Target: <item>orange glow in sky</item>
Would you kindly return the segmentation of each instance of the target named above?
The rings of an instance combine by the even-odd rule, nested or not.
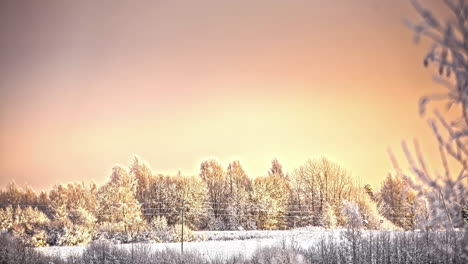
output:
[[[57,183],[84,180],[102,183],[108,179],[111,167],[116,163],[129,164],[133,154],[141,155],[159,173],[175,174],[179,168],[185,175],[197,175],[201,161],[214,156],[225,165],[239,158],[250,177],[265,175],[273,158],[278,158],[286,171],[291,171],[309,158],[327,157],[343,166],[362,181],[377,187],[392,167],[385,149],[390,146],[403,161],[400,140],[418,138],[430,160],[436,160],[438,154],[435,140],[425,121],[418,116],[418,100],[422,95],[442,89],[431,81],[432,71],[421,66],[427,43],[416,45],[412,42],[412,33],[401,23],[404,17],[417,18],[408,1],[349,0],[277,1],[112,1],[112,4],[92,1],[53,1],[0,4],[0,55],[0,187],[13,180],[22,185],[27,182],[37,190],[46,189]]]

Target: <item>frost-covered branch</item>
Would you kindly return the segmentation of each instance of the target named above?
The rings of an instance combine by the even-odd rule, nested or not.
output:
[[[426,164],[423,153],[418,142],[414,140],[414,150],[410,149],[404,141],[402,147],[411,170],[411,176],[402,170],[392,152],[389,150],[390,158],[398,174],[408,182],[411,187],[418,191],[419,196],[426,198],[429,203],[433,216],[429,224],[429,228],[438,228],[442,227],[446,229],[462,228],[466,230],[466,226],[462,208],[466,205],[466,181],[464,181],[468,174],[468,30],[467,26],[468,8],[464,0],[443,0],[439,2],[450,12],[447,17],[439,18],[435,13],[416,0],[409,0],[420,16],[420,20],[416,22],[405,21],[405,24],[411,28],[417,42],[422,36],[433,42],[424,59],[424,66],[428,67],[431,63],[438,68],[438,75],[434,79],[436,83],[440,84],[445,88],[444,92],[425,96],[420,99],[419,108],[421,116],[425,116],[439,146],[440,161],[443,169],[443,173],[431,173]],[[448,113],[434,109],[432,116],[426,116],[429,103],[434,101],[440,101],[445,102],[448,110],[456,106],[456,118],[450,119]],[[460,171],[455,176],[451,173],[456,167],[460,167]]]

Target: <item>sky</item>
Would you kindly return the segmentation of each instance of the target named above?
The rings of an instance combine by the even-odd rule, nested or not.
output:
[[[219,0],[175,1],[1,1],[0,10],[0,188],[13,180],[20,185],[28,184],[37,190],[49,189],[53,184],[80,181],[102,183],[108,180],[114,163],[129,165],[135,153],[144,158],[157,173],[174,174],[179,170],[185,175],[197,175],[201,161],[216,157],[224,166],[238,158],[250,177],[265,175],[273,158],[277,158],[289,173],[309,159],[326,157],[344,167],[354,176],[378,188],[392,167],[387,151],[390,147],[406,167],[400,144],[402,140],[418,139],[431,164],[437,164],[438,153],[435,140],[426,122],[418,113],[418,101],[421,96],[443,89],[431,81],[434,70],[424,68],[422,62],[428,43],[414,44],[412,32],[402,23],[404,17],[417,20],[417,15],[407,0],[386,1],[382,0],[236,1]],[[428,0],[429,6],[437,2]]]

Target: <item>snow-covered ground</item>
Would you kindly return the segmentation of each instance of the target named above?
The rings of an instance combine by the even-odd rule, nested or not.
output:
[[[299,247],[307,248],[316,243],[323,237],[328,237],[332,236],[335,239],[341,239],[340,232],[343,230],[299,229],[298,230],[276,231],[204,231],[196,232],[197,236],[207,241],[187,242],[184,243],[184,252],[197,251],[208,258],[212,258],[220,256],[225,257],[240,254],[247,257],[252,255],[259,248],[285,244],[288,246],[292,245]],[[58,256],[62,258],[66,258],[73,255],[78,256],[85,250],[86,246],[72,246],[70,247],[50,247],[38,248],[37,250],[42,252],[50,256]],[[155,243],[151,244],[121,244],[117,246],[123,249],[130,250],[134,247],[144,246],[148,247],[152,250],[158,250],[171,249],[180,250],[182,244],[178,243]]]

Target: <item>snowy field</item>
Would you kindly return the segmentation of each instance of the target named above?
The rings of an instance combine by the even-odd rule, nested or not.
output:
[[[251,256],[257,249],[277,245],[283,245],[307,248],[315,244],[323,237],[332,237],[338,241],[341,237],[341,230],[300,229],[296,230],[278,231],[205,231],[195,232],[197,237],[205,241],[187,242],[184,243],[184,252],[196,251],[208,258],[214,258],[219,256],[226,257],[240,254],[247,257]],[[62,258],[80,255],[86,247],[84,246],[71,246],[67,247],[52,247],[36,248],[48,256],[58,256]],[[178,243],[136,243],[134,244],[126,244],[116,245],[122,249],[130,250],[134,247],[145,247],[150,250],[162,250],[169,249],[180,250],[182,244]]]

